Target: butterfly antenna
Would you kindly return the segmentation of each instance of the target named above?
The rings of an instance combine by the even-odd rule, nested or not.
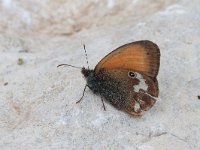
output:
[[[79,67],[67,64],[61,64],[56,67],[65,66],[69,66],[75,68],[81,68],[83,67]]]
[[[86,62],[87,62],[88,68],[89,70],[89,66],[87,53],[85,44],[83,44],[83,47],[85,52]]]

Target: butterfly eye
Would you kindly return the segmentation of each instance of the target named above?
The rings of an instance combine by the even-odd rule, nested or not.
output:
[[[130,71],[128,73],[129,77],[134,78],[138,77],[136,76],[138,75],[134,72]]]

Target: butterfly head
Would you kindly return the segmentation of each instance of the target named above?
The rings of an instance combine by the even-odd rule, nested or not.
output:
[[[97,89],[99,89],[98,84],[99,81],[97,79],[95,75],[94,70],[88,69],[87,69],[83,67],[81,71],[85,78],[87,83],[87,86],[95,93],[96,93],[100,90]]]
[[[84,66],[81,70],[81,72],[84,76],[86,79],[94,76],[94,70],[86,69]]]

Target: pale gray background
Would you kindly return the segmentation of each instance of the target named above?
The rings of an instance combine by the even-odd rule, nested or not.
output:
[[[177,150],[200,149],[200,101],[196,98],[200,93],[200,0],[122,0],[87,0],[83,1],[77,0],[59,0],[0,0],[0,135],[0,149],[92,149],[161,150]],[[55,68],[59,63],[67,63],[78,66],[87,66],[82,43],[86,44],[90,68],[95,67],[99,60],[118,46],[130,42],[143,39],[151,40],[159,45],[161,52],[161,63],[158,78],[160,89],[159,99],[152,109],[139,118],[135,118],[115,109],[106,103],[107,111],[103,110],[100,97],[94,95],[88,89],[83,100],[80,104],[74,104],[81,97],[85,82],[79,69],[67,67]],[[25,61],[21,66],[17,64],[18,57]],[[8,81],[8,85],[4,85]]]

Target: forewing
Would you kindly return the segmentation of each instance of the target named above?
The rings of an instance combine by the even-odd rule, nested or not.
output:
[[[95,71],[96,75],[101,70],[121,69],[137,70],[135,71],[141,72],[146,75],[154,78],[157,76],[159,68],[160,62],[160,52],[158,46],[154,43],[150,41],[144,40],[146,41],[138,41],[127,44],[124,45],[116,49],[103,58],[97,65],[96,64]]]

